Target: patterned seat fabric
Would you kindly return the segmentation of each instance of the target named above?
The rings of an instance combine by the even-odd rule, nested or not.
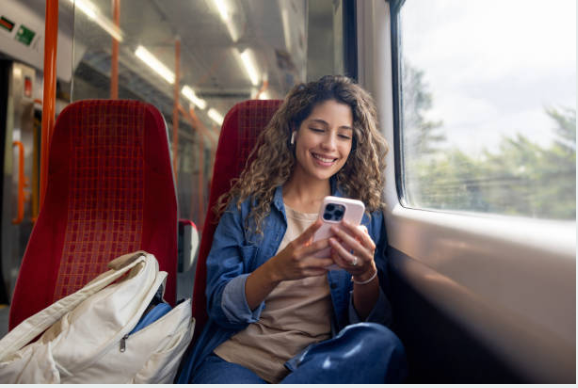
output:
[[[50,147],[48,186],[43,206],[24,255],[11,306],[9,325],[11,329],[23,320],[59,299],[78,290],[97,275],[107,270],[107,264],[117,256],[141,249],[156,255],[161,270],[169,272],[164,298],[172,305],[175,301],[177,261],[177,202],[165,122],[158,110],[151,105],[136,101],[110,100],[87,100],[71,104],[59,115]]]
[[[215,160],[207,214],[204,225],[198,257],[193,296],[193,315],[196,320],[195,338],[200,333],[207,320],[205,291],[206,285],[206,259],[211,248],[213,237],[218,221],[214,213],[213,209],[221,195],[231,188],[231,180],[238,177],[245,166],[248,157],[254,146],[259,133],[264,129],[281,104],[282,100],[249,100],[235,105],[226,116],[220,134]]]

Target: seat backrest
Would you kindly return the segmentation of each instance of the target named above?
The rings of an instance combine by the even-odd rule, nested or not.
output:
[[[118,256],[141,249],[156,255],[160,269],[168,272],[165,297],[170,304],[175,303],[177,260],[177,201],[165,122],[159,111],[152,105],[136,101],[110,100],[88,100],[72,103],[61,112],[55,126],[50,146],[48,179],[45,200],[24,254],[10,310],[9,327],[13,328],[23,320],[59,299],[76,291],[107,268],[107,263]]]
[[[209,198],[208,209],[202,233],[193,292],[193,315],[196,320],[196,326],[195,335],[199,334],[207,320],[205,291],[206,285],[206,259],[211,248],[213,237],[218,221],[213,211],[219,197],[231,188],[231,180],[238,177],[245,166],[248,157],[254,146],[259,133],[264,129],[281,104],[283,100],[250,100],[236,104],[227,114],[222,125],[216,153]]]

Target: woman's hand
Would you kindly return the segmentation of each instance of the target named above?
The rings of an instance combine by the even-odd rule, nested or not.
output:
[[[374,260],[376,246],[369,235],[365,226],[354,226],[345,220],[341,222],[341,227],[333,226],[331,231],[336,235],[328,240],[332,249],[332,257],[335,263],[341,268],[349,272],[353,277],[354,281],[361,283],[373,277],[377,270]]]
[[[317,252],[329,246],[329,240],[325,239],[314,242],[312,240],[315,233],[322,225],[322,221],[318,220],[307,229],[298,237],[287,245],[283,250],[267,262],[272,280],[275,281],[292,280],[321,275],[327,272],[329,267],[334,261],[330,258],[320,258],[312,256]]]
[[[327,267],[334,263],[332,258],[319,258],[312,256],[317,252],[329,246],[329,240],[325,239],[314,242],[312,240],[315,233],[321,226],[322,222],[318,220],[298,237],[287,245],[282,251],[259,267],[248,277],[245,286],[245,292],[247,303],[251,310],[254,310],[281,281],[299,279],[314,276],[323,275],[328,271]]]
[[[365,320],[369,316],[377,301],[379,296],[379,281],[377,276],[377,268],[375,264],[374,257],[376,246],[364,226],[356,227],[343,220],[340,227],[333,227],[332,230],[336,237],[330,238],[330,244],[332,248],[332,257],[336,264],[347,271],[352,275],[353,285],[353,304],[357,313],[361,320]]]

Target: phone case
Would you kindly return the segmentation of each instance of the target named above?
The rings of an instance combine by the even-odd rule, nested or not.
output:
[[[319,218],[323,221],[323,224],[319,230],[314,235],[313,241],[316,241],[334,236],[330,228],[334,225],[338,225],[342,219],[346,220],[354,225],[360,225],[365,209],[363,202],[352,199],[329,196],[324,198],[319,214]],[[330,247],[318,252],[313,256],[326,258],[330,256]],[[343,211],[340,219],[339,213],[342,209]]]

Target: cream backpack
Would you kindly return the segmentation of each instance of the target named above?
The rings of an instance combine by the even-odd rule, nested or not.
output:
[[[117,258],[109,263],[110,270],[97,277],[80,290],[58,301],[24,321],[0,340],[0,383],[171,383],[175,376],[181,359],[193,336],[194,320],[191,316],[191,300],[187,299],[145,327],[133,332],[157,292],[164,284],[167,273],[158,270],[158,262],[154,256],[145,252],[134,252]],[[29,342],[42,333],[38,341]]]

